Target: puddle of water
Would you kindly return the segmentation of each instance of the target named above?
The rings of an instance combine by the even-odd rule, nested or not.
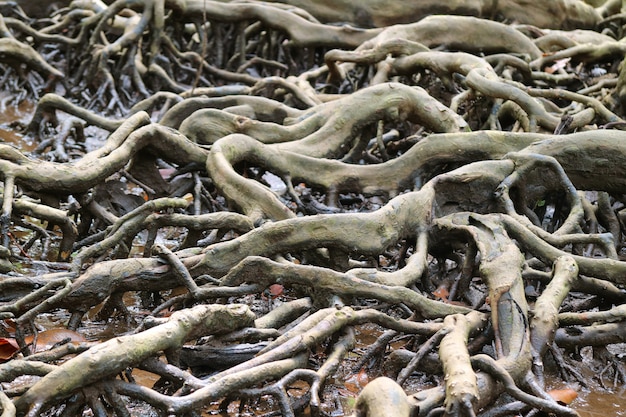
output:
[[[621,417],[626,416],[626,395],[624,391],[618,392],[593,391],[581,394],[571,405],[579,414],[582,417]]]
[[[35,107],[33,103],[28,101],[23,101],[17,106],[7,106],[0,111],[0,142],[10,143],[19,149],[26,152],[34,150],[36,145],[32,140],[25,137],[20,133],[16,132],[16,129],[9,126],[9,124],[18,121],[24,123],[28,122],[30,119]],[[1,96],[0,100],[4,100]]]
[[[585,382],[589,386],[586,388],[578,388],[571,386],[577,391],[578,397],[568,406],[578,412],[581,417],[626,417],[626,388],[621,386],[611,388],[611,383],[605,379],[604,382],[608,389],[603,388],[597,379],[597,372],[594,370],[593,365],[587,358],[581,362],[579,370],[583,376]],[[552,374],[546,375],[546,386],[550,389],[564,389],[569,388],[567,384]],[[591,350],[587,347],[583,356],[591,355]]]

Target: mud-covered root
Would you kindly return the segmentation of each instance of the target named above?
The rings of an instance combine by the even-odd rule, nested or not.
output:
[[[0,392],[0,405],[2,408],[2,412],[1,417],[14,417],[16,414],[16,409],[13,403],[4,392]]]
[[[16,68],[18,68],[23,65],[40,73],[44,76],[53,79],[61,79],[65,75],[45,61],[41,55],[30,46],[13,38],[0,38],[0,54],[3,62]]]
[[[553,344],[555,334],[559,324],[558,315],[558,311],[565,298],[569,293],[572,284],[578,276],[578,268],[576,262],[571,257],[563,256],[557,259],[554,265],[554,271],[552,279],[540,297],[536,301],[530,325],[530,338],[534,356],[533,365],[534,370],[538,377],[543,381],[543,362],[542,357],[548,347]]]
[[[102,343],[64,363],[41,379],[15,402],[16,408],[22,412],[28,412],[28,416],[37,416],[47,406],[66,399],[77,390],[99,381],[108,376],[112,377],[130,367],[135,366],[150,357],[163,351],[180,348],[185,341],[208,334],[221,333],[252,325],[255,317],[246,305],[202,305],[176,312],[164,323],[139,333],[114,338]]]
[[[444,326],[449,327],[451,331],[444,336],[440,344],[439,351],[443,367],[446,392],[445,407],[447,415],[474,416],[474,404],[479,396],[476,376],[470,364],[470,356],[466,346],[471,329],[471,322],[464,315],[449,315],[444,320]]]
[[[379,377],[368,383],[368,384],[358,396],[356,404],[356,417],[409,417],[411,414],[411,408],[406,393],[396,382],[389,378],[385,377]]]
[[[530,405],[535,408],[554,415],[569,417],[580,417],[577,412],[565,406],[561,405],[554,400],[549,400],[533,396],[520,389],[515,383],[512,377],[500,363],[491,357],[485,354],[478,354],[471,358],[472,366],[480,370],[489,374],[503,384],[506,391],[513,397]]]
[[[103,239],[95,244],[84,248],[76,254],[72,263],[72,269],[78,271],[88,259],[99,256],[126,239],[131,239],[141,230],[147,226],[144,223],[145,219],[155,212],[170,209],[185,209],[190,204],[187,200],[180,198],[163,198],[150,201],[121,217],[107,232]]]
[[[16,411],[15,407],[8,397],[4,393],[0,393],[0,404],[2,407],[2,412],[1,416],[4,417],[13,417],[16,415]]]
[[[483,53],[504,52],[515,53],[525,55],[533,59],[539,58],[542,54],[538,47],[527,37],[512,27],[498,22],[473,17],[457,16],[433,15],[412,24],[392,26],[384,30],[376,37],[363,43],[357,50],[361,50],[374,48],[379,44],[395,38],[402,38],[417,41],[431,48],[445,44],[449,49],[464,51],[476,51],[476,45],[480,45]]]
[[[488,1],[453,1],[423,0],[416,2],[377,0],[365,0],[357,2],[350,0],[324,0],[313,2],[302,0],[280,0],[280,3],[301,7],[323,22],[340,22],[351,21],[362,26],[383,27],[420,20],[432,14],[480,16],[499,16],[504,20],[530,24],[543,28],[593,28],[599,23],[601,18],[619,11],[620,1],[606,1],[603,6],[594,8],[591,2],[580,0],[554,0],[547,2],[530,2],[510,0]]]

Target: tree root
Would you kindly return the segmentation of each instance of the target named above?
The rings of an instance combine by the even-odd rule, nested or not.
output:
[[[110,340],[93,348],[58,367],[49,373],[20,397],[16,404],[17,410],[28,410],[28,415],[36,416],[47,405],[68,397],[77,389],[84,387],[99,380],[105,375],[114,375],[122,371],[127,367],[136,364],[161,351],[178,348],[183,342],[199,335],[229,331],[250,324],[253,319],[252,313],[244,306],[239,305],[223,306],[209,306],[205,305],[174,313],[167,323],[134,335],[124,336]]]
[[[117,0],[108,4],[78,0],[45,19],[32,20],[0,4],[0,47],[12,68],[1,79],[17,95],[1,99],[3,104],[43,94],[25,131],[34,154],[0,143],[2,262],[7,274],[0,277],[0,333],[20,350],[0,367],[2,415],[131,414],[129,400],[165,415],[195,416],[209,406],[251,408],[255,398],[271,396],[272,411],[294,416],[308,405],[313,416],[321,415],[337,392],[356,397],[355,415],[473,416],[479,412],[544,412],[574,417],[576,412],[549,399],[544,391],[543,359],[549,349],[564,377],[584,378],[562,358],[562,352],[592,346],[600,379],[622,380],[626,374],[606,345],[623,342],[625,263],[621,260],[626,169],[622,113],[624,100],[620,2],[611,0],[598,9],[574,0],[528,5],[509,0],[486,6],[469,0],[454,11],[474,16],[441,16],[421,5],[425,18],[392,27],[367,29],[321,23],[313,16],[329,16],[324,1],[297,7],[253,1],[165,0]],[[132,333],[92,344],[68,345],[42,353],[29,352],[27,340],[41,338],[42,313],[50,313],[76,332],[87,319],[104,327],[116,310],[141,325]],[[376,353],[382,359],[404,355],[406,364],[394,382],[364,363],[363,343],[382,334]],[[216,373],[201,378],[202,366],[180,352],[221,352],[250,344],[245,357],[207,368]],[[370,382],[360,393],[339,391],[356,364]],[[371,1],[351,4],[356,18],[376,25]],[[142,369],[160,380],[152,388],[135,382],[132,369]],[[437,386],[408,395],[404,390],[425,374]],[[546,26],[594,27],[604,15],[603,31],[549,31]],[[86,126],[108,132],[108,139],[96,145]],[[543,22],[541,27],[503,24],[504,20]],[[517,401],[491,409],[505,392]],[[40,377],[20,386],[20,376]],[[148,310],[159,316],[138,320]]]

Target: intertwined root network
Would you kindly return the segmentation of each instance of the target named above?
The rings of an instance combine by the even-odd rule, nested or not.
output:
[[[2,416],[133,415],[134,406],[157,415],[198,416],[205,412],[253,412],[254,408],[284,415],[429,416],[536,415],[576,416],[575,405],[549,395],[546,379],[554,376],[579,389],[626,382],[618,348],[623,339],[626,263],[622,261],[626,170],[623,57],[621,2],[553,1],[530,6],[525,2],[386,2],[382,11],[377,0],[358,2],[284,2],[185,0],[117,0],[108,3],[77,0],[41,18],[30,18],[14,3],[0,3],[0,65],[4,74],[3,110],[34,103],[26,122],[2,125],[5,131],[22,138],[21,147],[0,142],[0,178],[2,182],[0,308],[6,345],[15,346],[0,365]],[[87,325],[104,327],[125,322],[128,331],[85,342]],[[75,337],[41,348],[60,326]],[[582,377],[582,369],[597,365],[597,381]],[[379,340],[364,343],[363,331],[374,328]],[[140,384],[134,375],[141,370],[157,382]],[[356,401],[334,402],[338,394]]]

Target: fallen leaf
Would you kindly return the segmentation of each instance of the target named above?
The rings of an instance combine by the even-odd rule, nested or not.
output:
[[[558,389],[550,390],[548,393],[554,400],[565,405],[568,405],[576,399],[578,395],[576,391],[570,388],[566,388],[564,389]]]
[[[337,387],[336,389],[335,387],[336,392],[342,396],[348,398],[356,398],[358,392],[353,392],[347,389]]]
[[[365,387],[369,382],[369,377],[365,369],[366,368],[361,368],[361,369],[357,375],[357,380],[362,387]]]
[[[263,298],[269,298],[274,299],[283,294],[284,288],[282,285],[278,284],[271,284],[262,294]]]
[[[0,338],[0,361],[5,361],[11,358],[19,349],[17,342],[13,339],[7,338]]]
[[[345,379],[344,384],[345,388],[354,393],[358,393],[367,385],[369,381],[369,377],[364,367],[359,372],[351,375]]]
[[[71,330],[61,328],[59,329],[51,329],[38,333],[36,351],[43,351],[52,348],[56,344],[68,340],[73,343],[80,343],[88,341],[80,334]],[[27,343],[33,343],[33,337],[28,335],[25,339]]]
[[[16,324],[14,320],[12,319],[4,319],[6,320],[0,321],[0,325],[4,328],[5,331],[9,333],[13,333],[15,332]]]
[[[556,60],[554,64],[550,67],[546,67],[544,71],[547,73],[551,74],[556,72],[561,69],[565,68],[567,64],[571,59],[571,58],[567,57],[569,58],[565,58],[558,60]]]
[[[433,295],[439,299],[443,300],[445,302],[449,301],[448,300],[449,295],[449,291],[445,285],[440,285],[436,290],[432,292]]]
[[[163,169],[158,169],[159,173],[163,179],[168,180],[170,180],[172,175],[176,172],[176,169],[172,168],[167,168]]]
[[[353,383],[347,380],[346,380],[344,384],[345,388],[346,391],[352,393],[353,395],[357,395],[360,391],[361,390],[358,384]]]
[[[191,193],[187,193],[181,198],[185,199],[190,205],[193,202],[194,198],[194,197]]]

